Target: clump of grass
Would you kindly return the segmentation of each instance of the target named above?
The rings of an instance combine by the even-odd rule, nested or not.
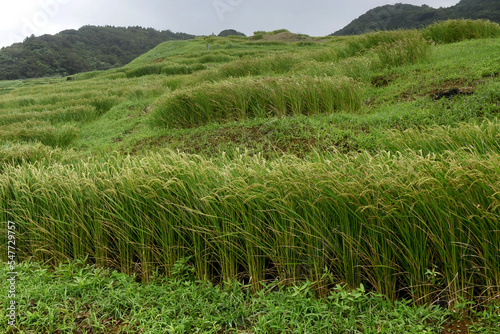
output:
[[[29,121],[47,121],[52,124],[70,122],[83,122],[90,121],[96,118],[99,114],[94,106],[78,106],[72,107],[51,110],[46,110],[39,112],[17,113],[12,113],[0,115],[0,126],[31,120]]]
[[[157,75],[161,74],[172,75],[177,75],[190,74],[196,71],[202,70],[207,67],[202,63],[222,61],[229,61],[227,58],[233,59],[231,57],[224,55],[210,55],[201,58],[197,64],[195,60],[188,62],[192,65],[184,64],[178,64],[173,62],[163,63],[163,62],[152,64],[143,65],[126,71],[126,77],[131,78],[140,77],[148,75]]]
[[[348,43],[346,47],[338,51],[340,57],[345,58],[361,54],[375,48],[380,45],[390,45],[402,40],[410,40],[414,39],[420,35],[420,32],[416,30],[399,30],[397,31],[384,31],[369,33],[360,36],[354,37],[348,41]]]
[[[126,77],[129,78],[140,77],[148,75],[159,74],[161,74],[164,66],[162,63],[158,63],[154,64],[150,64],[142,65],[126,71]]]
[[[267,56],[260,58],[245,58],[220,66],[217,71],[220,78],[249,76],[254,76],[266,74],[284,74],[290,72],[295,65],[301,62],[301,59],[295,56],[278,54],[278,55]]]
[[[432,153],[442,153],[448,151],[455,151],[464,150],[481,154],[487,154],[495,152],[500,152],[500,124],[498,119],[494,120],[487,120],[479,124],[469,123],[462,123],[456,126],[442,126],[434,125],[423,129],[391,130],[380,140],[379,144],[381,149],[393,151],[422,150],[425,154]]]
[[[156,103],[153,118],[154,125],[162,127],[191,127],[214,122],[224,122],[234,120],[243,120],[248,118],[276,116],[281,117],[291,115],[328,113],[340,110],[355,111],[361,107],[363,98],[363,88],[350,78],[341,77],[337,78],[285,77],[262,77],[258,78],[242,78],[223,81],[211,84],[203,84],[194,88],[177,91],[172,94],[168,93]]]
[[[375,66],[376,63],[373,56],[373,55],[363,56],[351,57],[334,62],[310,61],[297,64],[294,68],[294,72],[298,74],[322,77],[326,76],[333,77],[343,76],[352,78],[358,81],[365,82],[369,82],[372,74],[372,70]]]
[[[283,41],[264,40],[256,40],[258,41],[254,41],[246,42],[245,45],[254,46],[284,46],[288,43]]]
[[[71,150],[56,148],[52,148],[39,143],[25,143],[5,142],[0,145],[0,171],[6,166],[9,165],[15,166],[24,163],[28,163],[33,164],[42,162],[50,164],[53,163],[67,163],[71,161],[77,161],[79,158],[77,154]]]
[[[438,43],[453,43],[469,39],[500,37],[500,25],[496,23],[486,20],[467,20],[461,19],[459,20],[450,20],[442,22],[437,22],[423,30],[422,34],[426,38]]]
[[[327,62],[311,60],[310,61],[306,61],[296,64],[293,69],[293,73],[300,75],[306,75],[315,77],[332,76],[341,76],[343,72],[341,71],[343,70],[342,66],[339,66],[339,63],[333,62]],[[351,69],[345,68],[347,70]]]
[[[395,67],[418,62],[429,58],[431,50],[431,46],[426,39],[419,35],[413,36],[415,37],[401,39],[391,43],[381,43],[373,50],[378,57],[380,67]]]
[[[369,82],[371,78],[372,69],[374,62],[371,57],[361,56],[356,57],[351,57],[340,61],[336,64],[337,70],[340,74],[357,80],[365,82]]]
[[[171,64],[173,65],[164,66],[162,69],[162,74],[171,75],[182,75],[191,74],[197,71],[204,70],[206,69],[206,66],[198,63],[199,64],[193,64],[189,66],[188,66],[184,64],[179,65]]]
[[[26,122],[14,123],[0,127],[0,140],[35,142],[39,142],[45,145],[53,147],[66,147],[70,145],[72,141],[78,137],[79,131],[76,127],[69,125],[64,125],[57,128],[49,123],[42,121],[24,121]]]
[[[332,48],[327,48],[325,49],[317,50],[309,52],[304,56],[308,58],[308,59],[313,60],[319,62],[333,62],[337,61],[339,57],[337,51],[336,51]]]
[[[90,101],[90,105],[94,107],[98,114],[101,115],[107,112],[113,108],[120,100],[119,98],[112,96],[97,96]]]
[[[229,62],[235,59],[234,58],[234,57],[228,55],[222,54],[211,54],[203,56],[197,60],[199,61],[199,62],[204,64],[205,63],[222,63]]]

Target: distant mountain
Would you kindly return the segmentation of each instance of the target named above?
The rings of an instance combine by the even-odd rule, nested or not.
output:
[[[0,49],[0,80],[6,80],[43,77],[48,76],[69,75],[84,71],[103,70],[124,65],[163,42],[170,40],[180,40],[191,39],[196,36],[180,33],[174,33],[170,31],[158,31],[152,28],[130,27],[126,28],[107,26],[103,27],[85,26],[77,30],[66,30],[54,35],[45,35],[38,37],[32,36],[19,43]]]
[[[334,36],[362,34],[371,31],[385,30],[408,29],[425,27],[437,21],[462,18],[467,19],[488,19],[494,22],[500,23],[500,0],[461,0],[457,5],[447,8],[442,8],[436,9],[425,5],[421,6],[417,6],[405,4],[388,5],[375,8],[356,19],[342,29],[332,34]]]

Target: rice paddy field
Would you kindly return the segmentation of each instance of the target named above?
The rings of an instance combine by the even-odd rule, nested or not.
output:
[[[0,236],[0,278],[4,287],[9,271],[8,261],[14,261],[19,271],[17,330],[1,319],[0,328],[8,333],[454,333],[499,333],[500,312],[500,26],[488,21],[457,20],[439,23],[422,30],[378,32],[357,36],[315,38],[286,31],[258,32],[252,37],[199,37],[193,40],[166,42],[121,68],[80,74],[73,77],[0,82],[0,220],[4,229]],[[168,296],[176,300],[196,300],[220,311],[210,314],[192,305],[180,310],[157,296]],[[16,239],[15,257],[11,257],[8,241]],[[6,310],[10,301],[5,292],[0,298]],[[91,300],[101,300],[92,308]]]

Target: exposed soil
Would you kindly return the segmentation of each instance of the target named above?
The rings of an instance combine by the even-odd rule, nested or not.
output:
[[[348,137],[333,139],[325,138],[305,137],[300,134],[300,129],[295,129],[288,132],[284,136],[283,130],[278,132],[272,127],[247,126],[249,127],[229,127],[221,128],[201,133],[190,134],[184,137],[174,136],[166,136],[144,139],[136,143],[131,153],[136,154],[141,151],[157,147],[169,147],[173,149],[180,149],[186,153],[199,154],[217,154],[221,150],[225,150],[231,147],[238,147],[248,149],[250,153],[254,150],[256,152],[261,152],[265,156],[273,152],[278,153],[287,153],[302,157],[310,152],[314,149],[319,150],[326,150],[332,147],[336,147],[340,151],[346,153],[358,149],[354,143],[350,141]],[[364,131],[369,132],[369,129],[361,129]]]
[[[434,91],[429,94],[434,100],[438,100],[443,98],[447,98],[449,99],[455,96],[460,95],[470,95],[474,93],[474,88],[469,86],[470,87],[454,87],[446,88]]]
[[[468,326],[470,326],[474,323],[470,320],[467,319],[463,320],[456,320],[443,324],[444,330],[440,333],[443,334],[466,334],[470,333]]]
[[[393,74],[389,74],[391,75],[383,75],[377,76],[372,78],[371,83],[374,86],[378,88],[385,87],[386,87],[392,82],[398,78],[398,76]]]
[[[457,80],[451,80],[440,83],[439,86],[429,91],[426,95],[430,96],[434,100],[438,100],[443,98],[447,98],[449,99],[461,95],[472,95],[475,91],[472,85],[477,83],[480,81],[468,82],[459,79]]]

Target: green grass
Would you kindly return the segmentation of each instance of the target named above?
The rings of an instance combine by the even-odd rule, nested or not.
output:
[[[75,333],[108,333],[112,332],[129,333],[221,333],[344,333],[348,332],[377,333],[440,333],[444,327],[454,324],[457,313],[437,307],[428,308],[413,306],[404,301],[391,303],[383,296],[366,292],[362,287],[350,292],[338,285],[323,299],[314,299],[311,283],[307,282],[288,288],[281,288],[273,284],[266,284],[258,294],[251,294],[248,286],[234,282],[226,287],[214,286],[207,282],[193,281],[192,270],[181,261],[177,263],[175,278],[167,280],[158,275],[147,284],[139,284],[128,276],[117,272],[86,265],[79,260],[58,265],[55,269],[28,261],[16,268],[23,280],[18,281],[17,318],[19,333]],[[470,315],[471,321],[469,325],[472,331],[484,333],[496,333],[499,317],[492,307]],[[8,300],[3,294],[0,300],[2,304],[0,330],[8,332],[6,311]],[[8,268],[2,264],[0,268],[0,279],[6,281]],[[453,310],[461,312],[461,308]]]
[[[451,309],[472,301],[480,311],[484,305],[498,302],[500,281],[499,188],[500,39],[495,38],[496,25],[482,21],[451,21],[423,30],[380,32],[350,37],[307,38],[287,32],[262,33],[262,40],[210,37],[164,43],[122,68],[76,75],[76,81],[57,78],[0,83],[0,221],[16,220],[22,242],[19,259],[31,259],[57,265],[61,260],[86,258],[98,265],[151,281],[157,270],[171,278],[177,261],[186,257],[198,280],[217,283],[241,281],[256,292],[273,279],[281,289],[311,282],[310,288],[319,296],[328,297],[336,283],[356,290],[360,285],[395,302],[406,298],[417,305],[437,304]],[[6,236],[0,233],[0,257],[5,260]],[[442,32],[454,37],[440,40]]]
[[[363,98],[363,90],[356,81],[345,78],[326,78],[316,79],[309,77],[298,77],[294,78],[280,77],[260,77],[221,81],[197,86],[187,90],[178,90],[172,94],[168,93],[156,101],[153,110],[153,123],[160,127],[192,127],[199,126],[214,122],[224,122],[251,118],[280,117],[303,115],[310,115],[340,111],[354,112],[361,107]]]
[[[435,23],[424,30],[423,35],[424,37],[432,40],[437,43],[452,43],[470,39],[500,37],[500,25],[486,20],[450,20],[448,21]]]

